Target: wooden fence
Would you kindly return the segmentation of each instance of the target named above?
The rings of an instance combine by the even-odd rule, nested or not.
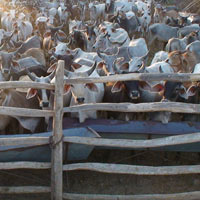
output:
[[[30,116],[38,117],[53,116],[53,133],[51,137],[36,137],[4,138],[0,138],[0,146],[17,145],[24,145],[29,144],[37,146],[51,143],[52,148],[51,163],[33,162],[8,162],[0,163],[0,170],[21,169],[51,169],[51,187],[34,186],[12,187],[0,187],[0,193],[12,194],[29,193],[51,193],[51,200],[58,200],[64,199],[79,200],[106,200],[122,199],[127,200],[131,199],[138,200],[179,200],[186,199],[188,200],[199,199],[200,195],[200,191],[196,191],[184,193],[170,194],[133,195],[112,195],[90,194],[81,194],[63,193],[63,171],[82,170],[88,170],[106,173],[145,175],[168,175],[193,174],[200,173],[200,165],[182,166],[164,166],[160,167],[140,166],[116,164],[96,163],[80,163],[63,165],[63,142],[99,146],[103,146],[125,148],[141,148],[160,147],[200,142],[200,132],[176,136],[169,136],[164,138],[145,140],[111,139],[98,138],[78,137],[63,137],[62,124],[63,113],[68,112],[76,112],[82,110],[104,110],[111,111],[134,112],[165,111],[187,113],[200,113],[200,105],[173,102],[165,103],[143,103],[135,105],[130,103],[124,103],[116,104],[108,103],[88,104],[64,108],[63,106],[64,68],[64,61],[59,61],[55,79],[56,77],[55,85],[35,83],[13,82],[14,81],[0,83],[0,88],[15,88],[19,87],[23,88],[30,87],[40,89],[42,88],[55,90],[55,100],[54,109],[50,111],[46,111],[18,108],[0,107],[0,115],[7,115]],[[91,78],[85,78],[66,80],[67,83],[102,83],[110,81],[125,80],[161,80],[184,81],[200,81],[200,74],[127,74],[125,75],[117,75],[109,77]]]

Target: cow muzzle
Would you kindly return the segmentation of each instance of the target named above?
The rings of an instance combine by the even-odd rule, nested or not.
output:
[[[10,72],[10,70],[8,69],[2,69],[2,73],[5,74],[9,74]]]
[[[78,105],[79,104],[83,104],[85,99],[86,98],[81,97],[83,98],[77,98]]]
[[[43,102],[43,100],[40,104],[40,107],[47,108],[49,106],[49,102]]]
[[[140,98],[140,93],[137,91],[131,91],[130,96],[130,98],[134,100]]]

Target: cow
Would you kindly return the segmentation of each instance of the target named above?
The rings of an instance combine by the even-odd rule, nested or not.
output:
[[[178,37],[181,38],[186,36],[187,35],[188,35],[193,32],[200,31],[200,27],[199,24],[191,24],[193,25],[185,26],[179,29],[178,33]]]
[[[8,52],[1,51],[0,54],[2,64],[1,65],[1,71],[3,75],[6,79],[7,80],[11,77],[9,76],[13,76],[14,80],[18,80],[19,76],[27,74],[25,72],[26,67],[27,68],[32,72],[34,72],[39,75],[44,75],[46,72],[45,66],[42,66],[42,64],[38,62],[35,58],[31,57],[22,58],[18,60],[15,60],[15,55],[16,57],[17,52],[12,52],[8,53]]]
[[[76,84],[68,85],[70,84],[65,84],[65,91],[68,92],[71,90],[72,96],[70,104],[70,106],[76,105],[80,105],[84,103],[98,103],[102,101],[104,94],[104,85],[103,83],[99,83],[95,84],[93,83],[90,83],[86,84]],[[99,77],[99,76],[95,69],[96,67],[96,61],[92,67],[83,66],[75,71],[76,72],[71,72],[67,70],[65,70],[65,75],[68,79],[72,78],[87,77]],[[96,119],[97,115],[96,111],[79,111],[77,115],[77,113],[71,113],[72,117],[78,117],[80,123],[84,122],[87,118],[91,118]]]
[[[121,95],[122,93],[125,98],[126,102],[128,96],[129,102],[135,103],[150,102],[159,102],[162,98],[163,84],[158,82],[153,84],[149,82],[143,81],[122,81],[124,82],[119,81],[113,84],[111,91],[112,93],[121,92]],[[115,65],[116,63],[115,61],[114,68],[117,74],[126,74],[130,73],[130,71],[128,72],[120,69]],[[144,65],[139,68],[138,69],[135,73],[145,73],[146,69],[145,69]],[[126,120],[128,120],[130,119],[130,115],[126,115]],[[126,94],[123,94],[122,91],[123,90],[127,91],[126,92]],[[158,74],[160,72],[159,70]]]
[[[31,57],[35,58],[39,63],[41,63],[42,66],[46,67],[46,61],[45,57],[44,52],[42,49],[38,48],[31,48],[29,49],[22,54],[19,53],[16,55],[20,57],[18,58],[24,58],[33,56]]]
[[[59,21],[62,25],[63,22],[64,24],[68,21],[69,15],[69,13],[67,7],[63,4],[65,3],[60,3],[60,7],[59,5],[57,12],[58,12],[59,20]]]
[[[133,37],[135,33],[139,31],[139,27],[141,23],[140,22],[138,18],[133,12],[125,13],[121,12],[120,14],[119,11],[117,15],[112,17],[110,20],[111,21],[115,23],[118,23],[120,27],[126,30],[130,38],[132,38]]]
[[[21,46],[17,49],[17,53],[23,54],[24,53],[29,49],[32,48],[41,48],[41,42],[40,38],[36,35],[29,37],[26,41],[22,42]]]
[[[71,71],[74,69],[70,66],[75,63],[73,62],[74,56],[72,55],[58,55],[53,52],[53,57],[51,57],[51,60],[55,58],[56,60],[56,62],[55,62],[48,68],[47,72],[50,73],[52,72],[56,69],[57,65],[57,61],[60,60],[64,60],[65,62],[65,69]]]
[[[112,29],[111,32],[107,32],[106,34],[101,34],[98,36],[97,36],[95,44],[93,46],[93,50],[97,50],[103,51],[109,48],[111,47],[109,46],[114,46],[118,47],[123,46],[128,46],[130,42],[130,39],[127,32],[123,29],[121,28],[117,28],[119,29]]]
[[[168,52],[162,51],[160,51],[156,53],[155,54],[151,62],[151,65],[155,63],[165,61],[168,57]]]
[[[13,24],[14,28],[16,28],[17,27],[19,31],[18,32],[18,36],[20,40],[24,41],[29,37],[31,36],[33,31],[33,27],[31,23],[32,22],[26,21],[16,20],[18,21]]]
[[[64,26],[62,25],[60,26],[55,27],[51,26],[48,26],[49,30],[46,31],[43,37],[44,37],[43,42],[43,49],[47,50],[48,51],[60,41],[65,38],[65,40],[67,36],[66,35],[62,30],[59,30]]]
[[[198,40],[191,43],[192,44],[187,45],[186,50],[188,52],[190,52],[194,54],[197,60],[197,64],[198,63],[200,62],[200,41]]]
[[[178,32],[179,28],[177,27],[172,27],[165,24],[160,23],[156,23],[149,26],[149,38],[148,45],[150,45],[157,39],[159,41],[167,43],[169,39],[175,37],[173,38],[177,38],[178,36]]]
[[[88,51],[88,41],[86,36],[84,32],[83,31],[74,29],[73,32],[70,33],[70,45],[73,49],[76,48],[80,48],[85,51]]]
[[[93,22],[97,21],[97,24],[104,20],[105,16],[105,3],[101,3],[103,4],[92,5],[90,9],[90,18]]]
[[[175,50],[184,51],[186,49],[187,45],[195,41],[196,40],[198,40],[198,35],[194,32],[191,33],[183,38],[181,39],[177,38],[173,38],[169,39],[167,44],[166,47],[166,51],[168,52],[177,51]]]
[[[187,51],[185,52],[178,51],[174,51],[168,54],[168,59],[165,61],[168,63],[172,66],[175,72],[190,73],[192,72],[196,64],[198,63],[195,54],[192,52]]]
[[[38,99],[37,98],[33,98],[28,100],[26,98],[26,93],[22,93],[17,91],[14,89],[3,89],[5,90],[1,90],[0,94],[1,98],[4,97],[4,101],[2,102],[2,106],[11,107],[25,108],[32,109],[39,109]],[[12,118],[15,118],[24,129],[28,130],[33,133],[35,132],[39,125],[42,119],[43,118],[28,117],[12,116]],[[3,128],[1,125],[0,129],[4,128],[9,125],[7,124],[10,122],[11,118],[10,116],[4,116],[2,115],[0,116],[4,118],[4,121],[5,123]]]
[[[97,52],[99,56],[99,57],[103,59],[104,63],[101,63],[101,66],[104,67],[104,71],[105,71],[107,75],[112,74],[114,74],[113,66],[114,62],[117,58],[121,58],[119,64],[122,65],[123,63],[123,68],[124,70],[129,67],[129,63],[131,59],[133,61],[131,62],[139,63],[138,65],[141,66],[143,62],[145,62],[146,59],[148,54],[148,49],[145,40],[142,38],[138,38],[140,39],[133,40],[132,39],[129,45],[130,46],[120,47],[116,48],[115,53],[111,55],[107,55],[98,51]],[[130,64],[132,65],[136,65],[137,64]]]

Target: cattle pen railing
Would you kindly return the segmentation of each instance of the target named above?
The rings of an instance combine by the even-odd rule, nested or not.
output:
[[[53,116],[53,133],[51,138],[47,137],[42,137],[0,138],[0,146],[19,145],[45,145],[51,143],[52,148],[51,163],[45,162],[6,162],[0,163],[0,170],[23,169],[51,169],[51,187],[37,186],[0,187],[0,193],[8,194],[33,193],[51,193],[52,200],[70,199],[85,200],[93,199],[97,200],[108,199],[112,200],[116,199],[153,200],[176,200],[185,199],[190,200],[195,199],[199,199],[200,195],[200,191],[187,192],[183,193],[167,194],[123,195],[83,194],[63,193],[63,171],[82,170],[88,170],[106,173],[124,174],[145,175],[168,175],[193,174],[200,173],[200,165],[178,166],[164,166],[160,167],[144,166],[117,164],[95,163],[83,163],[67,164],[63,165],[63,142],[99,146],[105,146],[123,148],[135,148],[140,149],[154,147],[160,147],[200,142],[200,132],[182,135],[164,137],[164,138],[144,140],[116,139],[95,138],[81,137],[63,137],[62,124],[62,120],[64,112],[76,112],[82,110],[99,110],[112,111],[131,112],[168,111],[172,112],[200,114],[200,106],[196,104],[177,103],[173,102],[141,103],[136,105],[129,103],[122,103],[118,104],[106,103],[88,104],[63,108],[64,67],[64,61],[59,61],[55,77],[55,85],[50,84],[15,82],[13,81],[0,83],[0,88],[27,88],[46,89],[55,90],[55,98],[54,109],[49,111],[37,110],[20,108],[0,107],[0,115],[11,115],[39,117]],[[156,81],[160,80],[183,81],[200,81],[200,74],[127,74],[125,75],[117,75],[109,77],[70,79],[64,81],[67,83],[100,83],[111,82],[121,80],[152,80]]]

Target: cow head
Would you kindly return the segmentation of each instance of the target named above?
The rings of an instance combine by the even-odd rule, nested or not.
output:
[[[37,95],[38,95],[39,104],[41,108],[45,108],[49,107],[49,102],[50,92],[47,90],[43,89],[39,90],[32,88],[31,88],[27,91],[27,95],[26,98],[28,99],[32,98]],[[55,74],[55,71],[54,71],[49,75],[46,77],[37,77],[36,75],[32,74],[27,70],[27,74],[31,80],[36,82],[43,83],[50,83],[50,82],[53,78]]]
[[[109,46],[110,43],[108,39],[109,35],[107,31],[106,34],[99,34],[101,35],[97,36],[96,41],[92,48],[93,48],[93,51],[96,51],[98,49],[99,51],[103,51],[111,46]]]
[[[169,63],[174,70],[175,72],[190,73],[192,70],[193,72],[193,67],[197,64],[196,62],[196,58],[193,52],[187,51],[182,52],[180,51],[173,51],[168,54],[168,60],[167,58],[166,62]]]
[[[98,64],[98,68],[103,70],[106,75],[116,74],[115,73],[113,67],[114,62],[117,56],[115,55],[107,55],[104,53],[99,52],[101,51],[97,51],[98,56],[104,61],[99,62]]]
[[[9,77],[11,74],[11,70],[12,68],[10,67],[19,67],[19,66],[18,62],[14,60],[14,56],[16,55],[16,52],[10,52],[10,53],[3,51],[0,52],[1,67],[1,71],[4,76],[5,77]]]
[[[73,101],[74,99],[75,104],[81,104],[87,102],[88,102],[89,98],[90,92],[98,92],[98,90],[97,86],[93,83],[89,83],[85,84],[71,84],[73,85],[65,84],[64,89],[66,94],[67,93],[71,90]],[[85,71],[83,72],[71,72],[67,70],[65,70],[65,76],[66,76],[70,79],[74,78],[89,77],[94,71],[96,67],[96,63],[95,61],[94,65]]]

